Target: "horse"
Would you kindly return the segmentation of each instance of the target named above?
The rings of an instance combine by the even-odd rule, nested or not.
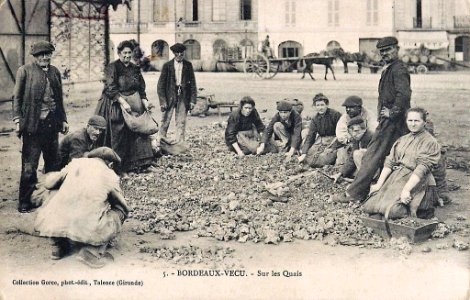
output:
[[[344,73],[348,73],[348,63],[356,62],[358,67],[358,73],[361,73],[363,64],[367,59],[367,55],[363,52],[356,52],[352,53],[344,51],[344,49],[342,48],[339,48],[331,50],[331,55],[341,60],[344,66]]]
[[[324,65],[325,67],[325,74],[324,79],[327,80],[328,69],[330,69],[333,76],[334,80],[336,80],[333,68],[332,69],[332,64],[336,57],[328,56],[323,56],[322,54],[316,53],[309,53],[299,60],[299,64],[301,67],[301,64],[305,65],[301,79],[304,79],[306,73],[308,73],[312,80],[315,80],[313,76],[312,75],[312,65],[315,64]]]

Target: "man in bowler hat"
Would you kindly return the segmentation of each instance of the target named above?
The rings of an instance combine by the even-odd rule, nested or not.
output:
[[[388,36],[379,40],[376,46],[380,53],[382,59],[385,63],[379,83],[378,91],[379,93],[377,109],[379,124],[371,140],[363,157],[361,166],[354,180],[347,190],[345,195],[338,196],[336,200],[342,202],[357,201],[361,201],[365,200],[368,194],[371,183],[378,169],[382,168],[385,158],[389,153],[394,142],[400,137],[408,133],[406,122],[406,112],[410,107],[411,90],[410,85],[410,77],[406,66],[398,58],[398,50],[399,52],[398,40],[392,36]]]
[[[46,41],[40,41],[32,45],[30,53],[34,57],[34,61],[19,68],[16,75],[16,82],[14,90],[13,117],[16,127],[16,135],[22,139],[22,165],[19,192],[19,203],[18,210],[22,213],[28,212],[32,209],[31,196],[37,182],[37,169],[41,152],[44,160],[44,172],[58,171],[58,132],[66,134],[69,129],[64,108],[61,77],[59,70],[50,64],[52,54],[55,49],[53,45]]]
[[[197,100],[197,87],[192,63],[184,59],[186,47],[182,43],[177,43],[170,47],[170,49],[176,57],[164,64],[158,83],[157,90],[160,103],[160,107],[162,112],[162,119],[160,131],[160,136],[165,139],[166,137],[173,113],[175,111],[176,131],[176,141],[181,142],[185,140],[185,136],[186,118],[188,111],[192,110]]]

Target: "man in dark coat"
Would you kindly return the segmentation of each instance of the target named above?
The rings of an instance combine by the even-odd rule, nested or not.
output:
[[[160,131],[160,136],[165,139],[166,137],[173,113],[175,110],[176,132],[176,142],[184,141],[185,137],[186,116],[188,111],[193,109],[197,99],[197,87],[192,63],[184,59],[186,47],[183,44],[177,43],[170,47],[175,56],[175,58],[164,64],[158,83],[157,90],[160,103],[160,107],[163,114]]]
[[[344,164],[341,165],[340,172],[334,175],[336,182],[342,177],[351,177],[358,168],[360,168],[362,158],[371,140],[373,135],[372,131],[368,128],[364,119],[360,116],[356,116],[348,121],[347,127],[349,139],[349,141],[346,147],[347,156]]]
[[[363,158],[363,162],[357,174],[355,179],[346,191],[346,195],[342,195],[335,200],[343,202],[356,201],[362,201],[367,197],[371,183],[378,169],[382,167],[386,156],[388,155],[393,144],[398,138],[406,134],[408,131],[406,124],[406,112],[410,107],[411,88],[410,87],[410,77],[407,68],[398,58],[398,50],[399,52],[398,40],[394,37],[384,37],[377,43],[377,47],[383,60],[386,64],[383,70],[379,84],[378,90],[379,94],[377,110],[379,118],[379,124]]]
[[[19,191],[19,205],[18,210],[23,213],[30,211],[32,207],[30,198],[37,182],[37,171],[40,155],[43,154],[45,173],[58,170],[58,132],[68,133],[68,126],[63,101],[61,75],[58,69],[50,64],[52,53],[55,49],[53,45],[46,41],[41,41],[32,45],[30,54],[34,56],[34,62],[22,66],[17,70],[13,107],[13,120],[16,124],[16,132],[18,137],[22,137],[22,167]]]
[[[64,137],[59,146],[59,154],[60,164],[59,169],[63,168],[74,158],[78,158],[85,157],[88,152],[99,147],[102,147],[104,143],[103,137],[103,133],[106,129],[107,123],[103,117],[95,115],[90,117],[86,127],[71,133]]]

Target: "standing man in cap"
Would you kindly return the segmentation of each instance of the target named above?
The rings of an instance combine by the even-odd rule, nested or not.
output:
[[[41,41],[32,45],[30,54],[34,56],[34,62],[21,66],[17,71],[13,105],[13,120],[16,125],[16,135],[22,138],[22,166],[19,193],[19,203],[18,210],[22,213],[28,212],[32,209],[31,196],[37,182],[37,169],[41,152],[44,160],[44,172],[58,171],[58,132],[65,134],[69,131],[63,101],[61,75],[58,69],[50,64],[52,54],[55,49],[53,45],[46,41]]]
[[[64,168],[72,159],[77,158],[85,157],[88,152],[104,145],[103,133],[106,129],[107,124],[105,119],[101,116],[95,115],[89,118],[86,128],[80,129],[64,137],[59,146],[60,169]]]
[[[275,114],[266,128],[263,135],[261,143],[257,150],[257,154],[263,154],[267,145],[268,145],[269,150],[265,152],[285,152],[286,160],[289,160],[299,148],[301,143],[302,119],[299,113],[295,110],[293,110],[293,106],[291,102],[284,100],[277,102],[277,107],[278,113]]]
[[[373,133],[378,125],[375,114],[372,113],[362,106],[363,102],[361,98],[357,96],[353,95],[346,98],[342,105],[346,110],[346,114],[343,114],[339,120],[336,127],[336,136],[337,140],[343,147],[339,148],[337,152],[337,156],[336,165],[340,165],[344,164],[348,157],[347,150],[347,146],[351,140],[351,136],[348,129],[348,125],[349,121],[356,117],[360,117],[364,122],[365,128]]]
[[[383,60],[386,64],[383,69],[378,89],[379,94],[377,107],[379,124],[363,158],[363,162],[353,182],[347,190],[345,195],[342,195],[336,199],[341,202],[358,201],[363,201],[367,196],[373,179],[378,169],[382,168],[385,158],[389,153],[394,142],[400,137],[406,134],[408,131],[406,123],[406,112],[410,107],[411,90],[410,85],[410,77],[407,68],[398,58],[398,52],[399,50],[398,41],[394,36],[385,37],[378,41],[377,47]]]
[[[184,59],[186,47],[182,43],[177,43],[170,47],[175,57],[175,58],[164,64],[158,83],[157,91],[160,103],[160,107],[163,114],[161,123],[160,136],[165,139],[166,137],[173,113],[175,110],[176,132],[176,141],[181,142],[185,140],[185,129],[187,112],[193,109],[197,99],[197,87],[192,63]]]

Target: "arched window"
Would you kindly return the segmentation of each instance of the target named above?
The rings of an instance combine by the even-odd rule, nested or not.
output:
[[[227,44],[224,40],[220,39],[219,39],[215,41],[213,45],[213,57],[219,60],[225,60],[226,52],[227,48]]]
[[[151,46],[151,53],[152,59],[164,59],[168,60],[169,58],[169,46],[167,42],[159,39],[159,40],[154,41]]]
[[[253,56],[254,52],[254,44],[251,40],[247,39],[245,39],[240,42],[241,54],[241,58],[245,59],[244,58]]]
[[[183,43],[186,47],[187,48],[185,52],[185,58],[188,60],[198,60],[200,59],[200,55],[201,49],[199,42],[195,40],[188,40]]]
[[[341,46],[340,43],[334,40],[328,42],[326,47],[328,51],[330,51],[334,49],[338,49],[342,47]]]
[[[301,44],[295,41],[286,41],[279,44],[278,49],[279,56],[282,58],[299,57],[303,56],[303,48]]]

